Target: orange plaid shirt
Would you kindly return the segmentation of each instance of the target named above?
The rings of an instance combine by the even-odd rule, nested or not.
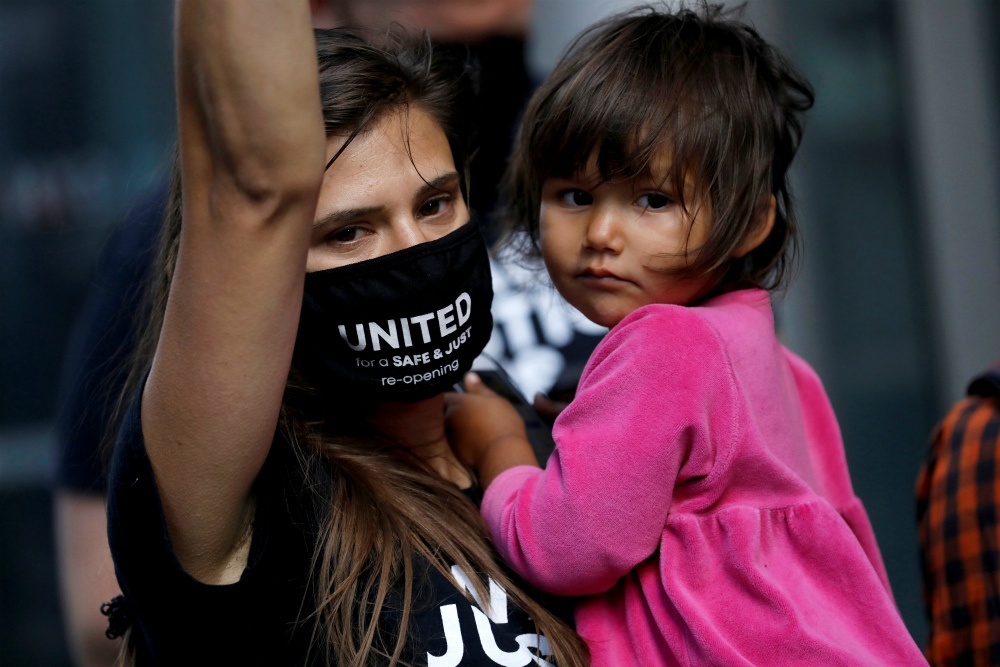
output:
[[[972,382],[966,398],[955,405],[935,429],[928,454],[917,480],[916,492],[924,602],[930,621],[930,629],[925,653],[931,666],[1000,665],[1000,460],[1000,370],[999,366]]]

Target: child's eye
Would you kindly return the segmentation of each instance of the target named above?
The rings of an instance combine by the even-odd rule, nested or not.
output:
[[[446,196],[442,196],[428,201],[421,205],[417,212],[420,217],[432,217],[443,213],[447,208],[450,203],[450,197]]]
[[[658,210],[668,206],[674,201],[664,193],[656,192],[642,194],[636,201],[636,205],[651,210]]]
[[[559,197],[563,203],[572,206],[587,206],[593,204],[593,198],[591,194],[585,191],[577,189],[570,189],[560,193]]]

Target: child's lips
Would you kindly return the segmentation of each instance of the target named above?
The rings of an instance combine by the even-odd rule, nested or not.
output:
[[[604,268],[596,267],[589,267],[578,273],[578,278],[591,285],[599,287],[613,287],[628,282],[611,271]]]

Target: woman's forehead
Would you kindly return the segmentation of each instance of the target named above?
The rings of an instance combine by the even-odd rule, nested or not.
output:
[[[339,208],[358,208],[380,204],[381,200],[389,201],[410,196],[432,182],[456,171],[450,145],[443,130],[430,114],[417,107],[400,109],[382,116],[349,143],[326,171],[320,196],[320,207],[334,205]],[[331,137],[328,142],[327,159],[331,159],[343,147],[345,137]]]

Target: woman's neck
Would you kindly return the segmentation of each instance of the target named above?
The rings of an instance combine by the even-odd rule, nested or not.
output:
[[[378,430],[392,441],[405,447],[439,476],[461,488],[467,488],[472,485],[473,479],[467,468],[457,459],[447,439],[444,414],[445,406],[443,394],[415,403],[386,402],[378,404],[369,420]]]

